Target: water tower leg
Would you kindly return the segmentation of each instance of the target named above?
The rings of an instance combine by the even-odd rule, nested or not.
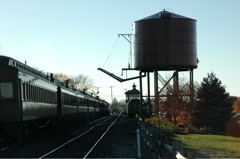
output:
[[[173,88],[174,90],[173,91],[175,95],[179,95],[179,79],[178,72],[177,70],[173,79],[173,83],[174,87]]]
[[[193,78],[193,69],[190,69],[190,100],[192,104],[194,100],[194,91]]]
[[[154,72],[154,85],[155,99],[155,108],[159,108],[157,107],[159,107],[159,100],[158,85],[158,72],[156,69]],[[158,109],[157,110],[155,109],[155,116],[157,112],[157,114],[160,112],[157,111]]]
[[[141,117],[142,117],[143,122],[145,120],[143,114],[143,105],[142,100],[143,102],[143,96],[142,91],[143,93],[142,84],[142,72],[140,69],[139,75],[140,79],[139,77],[140,89],[140,112],[139,112]]]
[[[150,95],[150,74],[151,73],[147,72],[147,78],[148,92],[148,103],[147,107],[148,105],[149,114],[145,114],[148,116],[152,116],[151,104]]]

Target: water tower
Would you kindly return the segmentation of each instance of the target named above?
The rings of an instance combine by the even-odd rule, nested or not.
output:
[[[166,11],[162,11],[146,18],[136,21],[133,24],[134,45],[135,61],[135,68],[139,70],[149,71],[160,70],[183,70],[197,68],[197,54],[196,31],[196,20],[185,17]]]
[[[197,43],[196,38],[197,34],[196,29],[196,20],[183,16],[170,12],[164,10],[162,11],[147,17],[134,22],[133,25],[134,47],[134,61],[135,65],[134,68],[127,68],[122,70],[135,70],[139,71],[139,77],[137,77],[126,79],[122,79],[100,68],[99,69],[114,78],[121,82],[132,79],[139,78],[140,80],[140,96],[141,100],[145,97],[147,97],[150,111],[151,100],[150,100],[152,96],[155,100],[155,105],[158,105],[159,100],[161,91],[165,88],[168,83],[173,79],[174,89],[177,90],[179,86],[178,81],[178,72],[183,71],[189,71],[190,82],[190,92],[189,96],[192,101],[193,99],[193,69],[196,69],[198,64],[197,53]],[[161,77],[158,71],[174,71],[171,77],[168,81],[165,81],[165,85],[159,91],[158,82]],[[154,96],[150,95],[150,75],[152,72],[154,75]],[[147,96],[143,96],[143,85],[142,78],[147,76]]]
[[[197,56],[197,45],[196,38],[197,34],[196,29],[196,20],[189,18],[176,14],[164,10],[160,12],[139,20],[133,23],[134,47],[135,59],[135,69],[140,71],[140,92],[142,92],[142,73],[147,74],[148,82],[148,90],[150,85],[149,73],[154,72],[155,104],[158,105],[160,92],[158,89],[158,80],[159,76],[158,71],[174,71],[172,77],[174,85],[174,89],[177,90],[179,85],[178,82],[178,71],[190,71],[190,97],[192,101],[193,97],[193,69],[197,68],[198,61]],[[148,99],[150,105],[150,93],[148,93]],[[164,87],[167,85],[169,81],[163,86]]]

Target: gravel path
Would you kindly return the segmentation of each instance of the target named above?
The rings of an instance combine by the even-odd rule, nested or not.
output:
[[[94,148],[93,154],[88,157],[93,158],[137,158],[137,149],[136,134],[137,124],[135,119],[132,119],[122,118],[119,120],[126,123],[120,124],[118,124],[111,128],[106,138],[103,138],[101,142],[99,144],[95,150]]]

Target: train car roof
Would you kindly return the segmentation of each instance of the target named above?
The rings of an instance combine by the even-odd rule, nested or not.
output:
[[[0,62],[1,60],[0,65],[2,67],[16,67],[16,68],[25,70],[31,73],[35,74],[44,78],[48,78],[48,75],[45,74],[25,64],[21,62],[10,57],[4,56],[0,56]]]
[[[77,90],[73,88],[65,87],[67,86],[63,83],[57,80],[51,81],[50,76],[43,73],[21,62],[17,60],[7,56],[0,55],[0,67],[5,68],[10,67],[14,67],[18,69],[19,70],[24,70],[31,73],[39,76],[57,85],[63,89],[70,92],[84,95],[86,97],[90,97],[87,99],[97,100],[108,103],[107,102],[103,100],[98,98],[99,97],[94,97],[87,93],[82,92],[84,91],[78,90]]]

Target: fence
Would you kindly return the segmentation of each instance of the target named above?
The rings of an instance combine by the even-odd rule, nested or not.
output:
[[[172,142],[172,145],[168,145],[168,134],[165,133],[167,132],[164,132],[155,127],[152,126],[144,122],[140,121],[138,121],[139,128],[140,132],[141,140],[141,146],[145,152],[144,152],[147,156],[148,158],[157,159],[163,159],[167,158],[178,159],[185,159],[187,158],[182,155],[183,153],[183,146],[182,142],[177,140]],[[193,159],[195,156],[195,151],[188,151],[188,159]],[[141,155],[140,152],[139,155]]]

